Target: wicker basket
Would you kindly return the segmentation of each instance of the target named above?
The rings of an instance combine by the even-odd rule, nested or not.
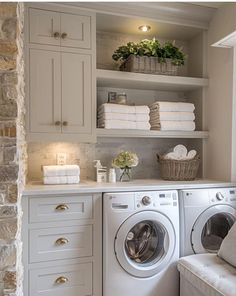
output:
[[[176,160],[166,159],[162,156],[157,155],[157,160],[160,164],[160,170],[161,176],[164,180],[181,181],[188,181],[193,180],[196,178],[200,162],[200,157],[197,155],[194,159],[188,160]]]
[[[156,57],[140,56],[130,55],[126,61],[120,66],[120,70],[123,71],[141,73],[153,74],[172,75],[177,75],[178,70],[178,66],[176,66],[172,64],[170,59],[166,59],[166,63],[160,63],[158,58]]]

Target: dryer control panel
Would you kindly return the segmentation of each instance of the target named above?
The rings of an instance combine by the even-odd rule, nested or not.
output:
[[[200,189],[188,190],[180,190],[180,196],[181,204],[183,204],[185,208],[186,207],[198,207],[211,205],[216,204],[229,204],[235,207],[236,207],[236,187],[222,188],[223,187],[219,188]]]
[[[236,206],[236,188],[232,187],[233,188],[222,188],[210,189],[209,192],[210,202],[213,203],[218,203],[220,202],[225,203],[229,203]]]

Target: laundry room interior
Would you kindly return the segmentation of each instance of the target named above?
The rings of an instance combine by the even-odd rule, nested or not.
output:
[[[236,2],[102,1],[10,2],[0,1],[0,296],[211,296],[236,296],[236,78],[235,48],[236,44]]]

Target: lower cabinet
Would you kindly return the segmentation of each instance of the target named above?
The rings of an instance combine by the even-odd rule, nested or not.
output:
[[[24,281],[24,296],[88,296],[102,296],[102,194],[68,194],[62,195],[48,194],[50,195],[30,196],[23,196],[23,247]]]

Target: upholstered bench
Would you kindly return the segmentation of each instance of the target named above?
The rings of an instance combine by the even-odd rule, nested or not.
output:
[[[178,269],[180,273],[180,296],[236,296],[236,268],[232,266],[222,259],[215,254],[199,254],[181,258],[178,264]]]

